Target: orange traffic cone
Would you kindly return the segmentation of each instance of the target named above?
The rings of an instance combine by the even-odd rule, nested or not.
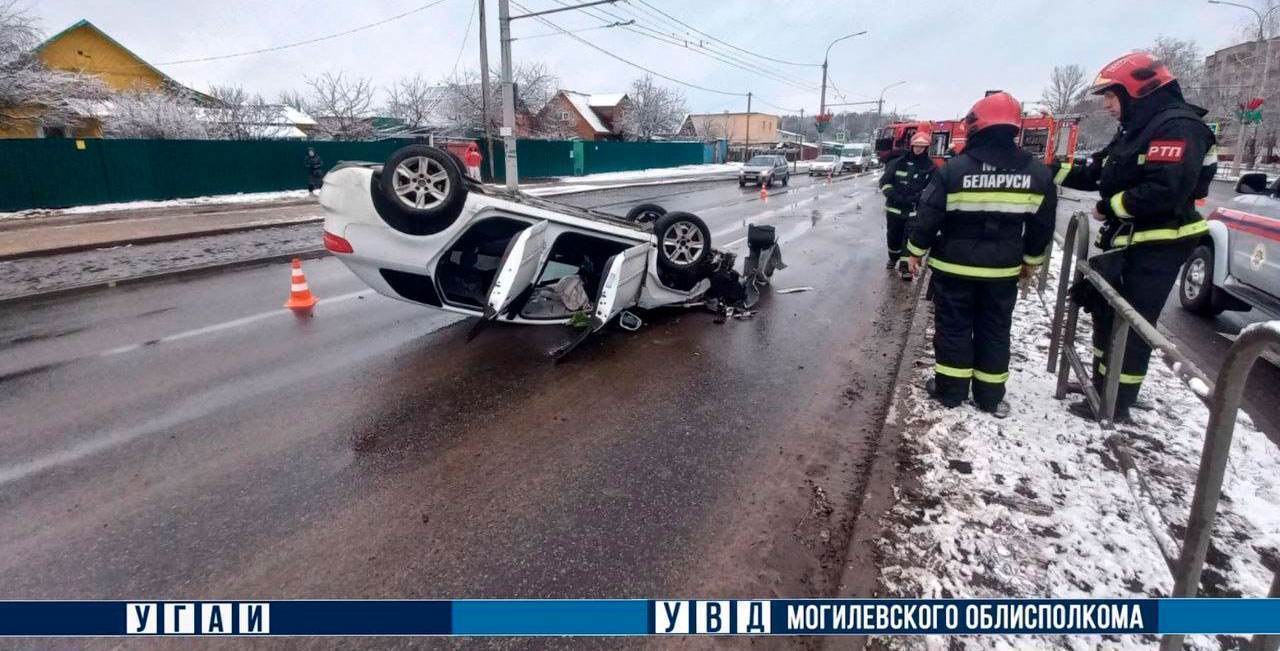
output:
[[[319,302],[309,289],[301,267],[301,259],[295,257],[292,262],[291,269],[292,278],[290,296],[284,307],[295,311],[302,312],[310,310]]]
[[[768,185],[761,185],[760,196],[761,201],[768,202]]]

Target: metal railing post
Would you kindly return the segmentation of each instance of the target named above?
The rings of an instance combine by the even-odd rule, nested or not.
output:
[[[1059,278],[1057,305],[1055,312],[1055,321],[1061,320],[1064,307],[1066,310],[1065,325],[1056,338],[1056,342],[1051,341],[1051,345],[1061,350],[1055,398],[1062,399],[1066,396],[1071,372],[1067,349],[1074,345],[1080,306],[1069,300],[1069,283],[1064,282],[1070,267],[1071,258],[1075,258],[1076,262],[1071,285],[1085,278],[1081,262],[1086,259],[1088,251],[1089,233],[1088,216],[1082,213],[1075,213],[1068,226],[1067,235],[1064,241],[1063,268]],[[1074,257],[1066,252],[1074,246]]]
[[[1069,222],[1063,241],[1062,259],[1060,265],[1059,281],[1056,290],[1055,308],[1053,313],[1046,371],[1052,373],[1058,361],[1059,347],[1063,337],[1062,328],[1068,289],[1066,281],[1070,276],[1075,250],[1074,243],[1078,226],[1074,216]],[[1041,279],[1042,283],[1047,282],[1047,270]],[[1049,262],[1047,259],[1043,269],[1048,270]]]
[[[1109,344],[1105,361],[1105,381],[1101,415],[1103,427],[1107,429],[1114,420],[1122,371],[1123,361],[1128,338],[1129,326],[1126,320],[1117,309],[1112,308],[1112,318],[1111,328],[1108,339]]]
[[[1172,597],[1195,597],[1198,591],[1201,575],[1214,525],[1237,415],[1248,376],[1258,357],[1271,345],[1280,345],[1280,324],[1270,322],[1251,326],[1243,330],[1228,352],[1216,382],[1209,403],[1210,414],[1185,537],[1178,561]],[[1168,635],[1161,641],[1161,650],[1172,651],[1182,648],[1183,635]],[[1277,642],[1259,638],[1254,648]],[[1270,589],[1273,595],[1280,590],[1277,578]]]

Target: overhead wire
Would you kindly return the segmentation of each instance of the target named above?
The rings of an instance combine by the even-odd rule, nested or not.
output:
[[[772,81],[783,83],[802,90],[817,91],[817,86],[807,86],[788,78],[780,73],[775,73],[730,54],[704,47],[691,47],[688,40],[670,36],[660,31],[639,23],[636,18],[645,18],[637,14],[621,16],[599,7],[574,7],[564,0],[554,0],[557,4],[574,9],[603,22],[608,22],[610,18],[618,20],[629,18],[637,22],[633,27],[624,27],[625,30],[660,42],[687,50]]]
[[[686,23],[658,8],[652,5],[645,0],[638,0],[639,3],[665,16],[679,24],[693,31],[721,44],[738,51],[759,58],[783,64],[796,66],[821,67],[821,64],[796,62],[784,60],[764,55],[741,48],[700,30]],[[631,0],[624,0],[629,3]]]
[[[741,97],[747,97],[746,93],[728,91],[706,87],[666,75],[624,58],[585,39],[565,29],[559,25],[541,16],[537,16],[536,19],[548,26],[592,49],[618,61],[652,75],[679,85],[719,95]],[[511,0],[511,4],[526,12],[531,11],[515,0]]]
[[[434,0],[408,11],[371,23],[345,30],[313,38],[281,45],[228,54],[164,62],[155,65],[174,65],[204,62],[234,58],[283,50],[333,39],[348,35],[383,25],[419,13],[446,1],[447,0]]]

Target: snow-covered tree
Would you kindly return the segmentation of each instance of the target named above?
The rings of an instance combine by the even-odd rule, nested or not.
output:
[[[1062,115],[1070,112],[1083,96],[1086,90],[1085,72],[1082,66],[1075,64],[1054,66],[1048,85],[1042,90],[1041,101],[1054,115]]]
[[[454,128],[460,130],[483,130],[485,121],[479,72],[467,69],[446,81],[443,101],[440,109],[442,117]],[[554,95],[560,82],[549,70],[545,64],[533,62],[517,65],[513,71],[513,80],[516,92],[515,102],[517,113],[537,114]],[[488,121],[492,132],[496,132],[502,122],[502,107],[501,82],[498,74],[491,72]]]
[[[337,140],[360,140],[373,138],[374,132],[369,120],[376,90],[369,78],[349,78],[340,73],[326,73],[318,77],[308,78],[307,83],[310,91],[306,99],[306,109],[317,122],[315,133],[322,138]]]
[[[385,111],[388,115],[401,121],[411,128],[419,128],[429,126],[437,122],[438,110],[444,99],[446,87],[430,84],[419,75],[399,79],[387,89],[388,100]]]
[[[0,126],[9,127],[34,120],[46,125],[76,125],[95,102],[105,99],[108,93],[106,86],[97,78],[89,75],[49,69],[34,56],[34,48],[42,41],[36,20],[19,7],[14,0],[0,0]]]
[[[621,131],[628,139],[649,141],[655,136],[674,133],[680,128],[682,120],[688,112],[683,94],[677,89],[657,84],[651,75],[646,75],[632,82],[628,97],[630,101],[621,107]]]
[[[301,112],[306,112],[306,100],[302,93],[295,90],[280,91],[276,103],[289,107]]]
[[[106,135],[113,138],[149,139],[204,139],[209,137],[204,110],[190,100],[156,91],[128,91],[111,96],[109,112],[103,118],[103,128]]]
[[[278,108],[267,104],[260,94],[251,94],[241,87],[233,85],[223,86],[211,86],[210,94],[220,106],[206,111],[209,135],[214,138],[232,140],[245,140],[262,138],[264,133],[271,131],[267,127],[275,123],[280,112]]]

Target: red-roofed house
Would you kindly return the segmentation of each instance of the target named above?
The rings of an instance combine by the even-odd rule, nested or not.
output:
[[[539,113],[535,121],[542,135],[557,138],[571,138],[589,141],[622,139],[621,117],[629,100],[625,93],[591,95],[574,91],[561,89]]]

